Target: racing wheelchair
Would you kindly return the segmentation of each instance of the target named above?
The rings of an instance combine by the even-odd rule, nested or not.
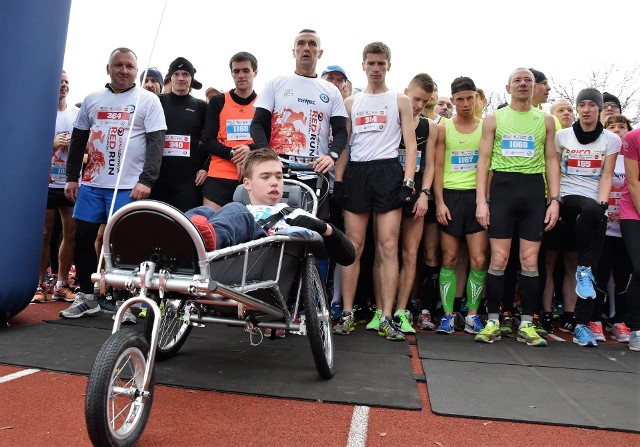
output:
[[[85,405],[86,426],[93,445],[125,446],[134,445],[142,434],[149,416],[154,394],[154,362],[172,357],[182,347],[193,328],[209,323],[245,327],[252,345],[261,344],[264,329],[280,329],[308,336],[315,365],[322,379],[331,379],[335,373],[333,335],[325,288],[315,258],[325,256],[323,239],[316,232],[307,231],[279,234],[208,252],[201,235],[193,224],[182,212],[162,202],[146,200],[129,204],[115,212],[104,231],[104,269],[91,276],[103,291],[106,286],[131,291],[136,295],[125,301],[117,311],[111,336],[105,341],[94,362],[87,386]],[[318,204],[314,190],[300,181],[286,179],[283,199],[289,206],[300,207],[314,213]],[[143,333],[120,328],[123,313],[135,303],[147,304],[148,310]],[[239,185],[233,200],[248,203],[246,191]],[[238,318],[238,303],[246,307],[245,318]],[[304,309],[304,319],[299,316]]]

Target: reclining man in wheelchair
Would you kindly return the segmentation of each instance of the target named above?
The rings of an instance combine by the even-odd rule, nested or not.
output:
[[[316,218],[309,213],[299,208],[295,209],[288,207],[286,203],[280,203],[283,193],[283,167],[278,155],[270,149],[259,149],[250,152],[245,160],[243,185],[249,195],[250,205],[234,202],[228,204],[216,211],[209,207],[199,206],[184,213],[192,221],[203,237],[206,249],[210,251],[227,247],[277,233],[307,229],[319,233],[322,237],[329,257],[341,265],[349,265],[355,261],[354,247],[345,234],[334,226]]]

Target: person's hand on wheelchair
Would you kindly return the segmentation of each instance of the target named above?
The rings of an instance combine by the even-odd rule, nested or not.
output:
[[[294,218],[290,218],[285,220],[288,225],[306,228],[316,232],[323,236],[328,236],[331,234],[330,230],[331,226],[321,220],[312,217],[301,215]]]

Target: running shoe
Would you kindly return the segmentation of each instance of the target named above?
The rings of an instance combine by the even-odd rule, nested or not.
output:
[[[513,319],[510,312],[504,312],[503,315],[502,321],[499,328],[502,336],[509,337],[513,337]]]
[[[342,303],[341,301],[335,301],[331,303],[330,312],[332,320],[337,321],[339,320],[343,310]]]
[[[624,322],[613,324],[613,331],[612,329],[611,339],[620,343],[629,343],[630,339],[631,332],[628,326]]]
[[[354,315],[354,311],[348,312],[350,311],[343,311],[341,316],[339,322],[334,326],[333,331],[334,334],[343,335],[348,335],[355,330]]]
[[[607,341],[603,332],[602,322],[596,322],[592,321],[588,323],[588,327],[596,341],[605,342]]]
[[[487,322],[483,329],[475,336],[475,341],[481,343],[492,343],[497,340],[501,340],[502,333],[500,329],[499,322],[495,320],[487,320]]]
[[[138,317],[140,319],[146,319],[148,309],[146,305],[142,305],[145,307],[141,307]]]
[[[595,280],[590,267],[578,266],[576,272],[576,280],[577,282],[575,290],[577,295],[581,298],[586,299],[593,299],[596,295],[594,287]]]
[[[111,295],[99,295],[98,298],[98,302],[100,306],[100,308],[108,312],[114,312],[118,309],[117,308],[116,302]]]
[[[533,323],[527,322],[520,327],[518,331],[516,340],[519,342],[525,342],[528,346],[543,347],[547,346],[547,342],[538,332],[536,328]]]
[[[467,298],[462,298],[461,300],[460,311],[461,313],[466,314],[468,313],[468,307]]]
[[[100,306],[97,300],[95,300],[93,294],[86,294],[79,292],[70,307],[64,310],[60,311],[59,315],[64,318],[79,318],[84,315],[93,314],[100,311]]]
[[[562,323],[559,328],[562,331],[568,333],[573,333],[576,326],[575,317],[576,316],[572,314],[569,316],[565,315],[561,318],[563,319]]]
[[[413,318],[410,311],[406,310],[397,310],[394,316],[394,320],[397,318],[399,322],[399,328],[402,333],[409,334],[415,334],[415,330],[412,325]]]
[[[61,286],[53,289],[52,298],[55,300],[62,300],[68,302],[74,302],[77,293],[72,290],[68,282],[63,282]]]
[[[431,331],[436,329],[436,327],[432,320],[429,310],[425,309],[423,309],[418,319],[418,325],[420,329],[425,330],[431,330]]]
[[[130,308],[127,308],[123,314],[121,324],[126,325],[135,325],[137,322],[135,315],[132,313]],[[115,312],[112,316],[112,320],[116,321],[115,320],[116,313]]]
[[[373,317],[370,322],[366,325],[366,330],[377,331],[379,330],[379,328],[382,316],[382,312],[380,309],[376,309]]]
[[[545,328],[543,327],[537,314],[533,314],[533,324],[537,333],[542,337],[546,339],[547,337],[548,339],[548,334]]]
[[[640,351],[640,330],[636,331],[631,332],[629,340],[629,349],[633,351]]]
[[[581,346],[588,347],[596,347],[597,343],[590,329],[586,326],[582,324],[578,324],[575,326],[574,333],[573,342]]]
[[[468,315],[465,319],[465,323],[464,332],[471,334],[477,334],[481,332],[484,328],[484,324],[483,324],[479,315],[475,314],[476,315]]]
[[[451,334],[455,332],[454,325],[454,315],[445,315],[441,318],[441,322],[440,324],[436,330],[436,333],[447,334]]]
[[[47,301],[47,291],[45,283],[41,282],[40,282],[33,297],[31,301],[31,303],[43,303]]]
[[[386,337],[387,340],[396,341],[402,341],[406,339],[405,335],[400,331],[400,321],[397,317],[392,320],[390,317],[384,317],[380,319],[379,328],[377,333],[381,336]]]
[[[553,328],[554,330],[553,323],[553,313],[551,312],[542,312],[541,318],[540,319],[540,323],[546,332],[549,334],[553,333]]]
[[[275,332],[275,337],[273,337],[279,339],[283,339],[286,337],[286,333],[284,329],[276,329]],[[264,331],[264,337],[269,338],[271,338],[273,332],[271,328],[266,328]]]
[[[363,324],[368,322],[371,317],[373,313],[367,308],[361,308],[358,304],[354,304],[353,308],[354,316],[354,324]]]
[[[564,313],[564,308],[563,303],[557,303],[554,308],[553,314],[555,319],[556,318],[562,316]]]

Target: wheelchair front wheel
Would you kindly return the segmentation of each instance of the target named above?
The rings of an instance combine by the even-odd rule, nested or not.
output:
[[[162,361],[174,356],[185,342],[192,329],[190,323],[184,319],[184,312],[186,301],[179,299],[161,299],[159,303],[161,314],[160,325],[155,359]],[[154,318],[153,313],[150,308],[145,323],[144,332],[146,339],[150,342],[153,328]]]
[[[331,319],[327,303],[326,292],[313,255],[307,255],[303,262],[301,280],[303,281],[302,288],[302,294],[307,331],[316,368],[323,379],[331,379],[335,374],[333,335]]]
[[[87,386],[85,405],[85,419],[89,436],[94,446],[114,446],[121,447],[134,445],[141,436],[147,422],[151,408],[154,384],[152,378],[146,391],[144,387],[144,373],[148,361],[149,345],[145,338],[135,331],[129,329],[119,331],[109,337],[100,350],[94,362]]]

